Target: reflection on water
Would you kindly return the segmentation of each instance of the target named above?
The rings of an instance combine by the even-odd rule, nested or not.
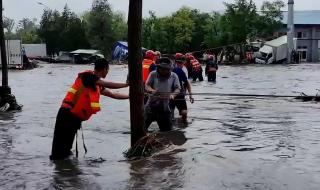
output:
[[[81,147],[78,158],[52,163],[48,158],[51,146],[55,118],[62,99],[77,73],[91,67],[84,65],[44,65],[44,67],[28,71],[10,72],[9,82],[19,103],[24,105],[22,112],[0,114],[0,185],[1,189],[229,189],[284,189],[289,190],[318,189],[320,185],[320,147],[319,104],[314,102],[306,102],[285,98],[275,99],[271,98],[194,96],[196,103],[188,104],[190,117],[186,125],[178,119],[174,120],[175,131],[159,134],[163,141],[170,141],[173,145],[151,157],[137,161],[125,161],[122,153],[130,145],[129,106],[128,101],[118,101],[103,97],[101,102],[103,110],[83,125],[88,152],[85,156]],[[257,65],[237,67],[221,66],[218,74],[217,83],[199,82],[192,83],[194,92],[223,93],[298,95],[302,91],[313,96],[320,85],[320,65],[314,64],[284,66],[278,65],[267,66]],[[116,81],[126,81],[127,69],[123,66],[112,66],[107,78]],[[158,126],[153,126],[153,130],[158,130]],[[129,92],[126,88],[120,92]]]
[[[78,166],[79,164],[77,161],[69,159],[66,160],[56,161],[55,160],[54,165],[55,165],[52,186],[57,189],[70,189],[74,188],[79,189],[83,189],[81,177],[80,179],[79,177],[82,173]]]
[[[161,154],[156,155],[151,158],[149,158],[137,161],[130,162],[130,175],[131,177],[127,188],[140,189],[153,189],[159,187],[165,187],[165,189],[169,189],[182,188],[184,187],[185,175],[184,176],[185,170],[183,166],[183,161],[181,157],[177,156],[178,153],[183,150],[176,149],[171,151],[165,152],[161,152]]]
[[[183,132],[179,130],[174,130],[176,131],[163,132],[158,135],[158,138],[163,142],[171,142],[173,145],[168,149],[164,150],[149,158],[144,159],[130,162],[130,175],[131,177],[127,188],[142,189],[152,189],[156,187],[165,187],[168,189],[183,188],[184,184],[184,172],[183,161],[181,157],[177,155],[180,152],[185,152],[185,149],[178,147],[183,145],[187,140]]]

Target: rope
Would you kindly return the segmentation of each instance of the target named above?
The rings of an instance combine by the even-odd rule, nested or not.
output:
[[[85,155],[87,153],[87,149],[84,141],[84,137],[82,125],[81,128],[82,134],[83,146],[85,151]]]
[[[78,159],[78,130],[76,133],[76,156]]]
[[[187,93],[185,95],[205,96],[224,96],[241,97],[261,97],[278,98],[319,98],[319,96],[310,96],[306,95],[303,93],[302,92],[300,96],[294,95],[276,95],[258,94],[246,94],[228,93],[193,93],[191,94]],[[145,93],[154,97],[165,98],[173,93],[169,92],[157,92],[156,94],[153,94]]]
[[[244,41],[243,43],[239,43],[231,44],[223,46],[221,46],[213,48],[206,49],[195,51],[189,52],[187,52],[192,54],[195,53],[203,52],[212,50],[221,49],[227,47],[238,45],[245,44]]]
[[[77,129],[76,136],[76,157],[78,158],[79,153],[78,148],[78,131]],[[82,136],[83,146],[85,151],[85,155],[87,153],[87,149],[84,141],[84,137],[83,130],[82,126],[80,126],[82,132]]]

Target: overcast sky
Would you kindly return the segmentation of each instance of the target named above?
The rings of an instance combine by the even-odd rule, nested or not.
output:
[[[71,10],[75,12],[79,15],[85,11],[90,9],[93,0],[3,0],[4,6],[4,15],[17,21],[23,18],[35,18],[39,21],[41,17],[45,5],[51,9],[56,9],[61,11],[66,3],[67,3]],[[162,15],[167,15],[179,9],[181,6],[186,5],[192,8],[198,9],[202,11],[209,12],[215,10],[217,11],[224,10],[223,2],[234,2],[234,0],[144,0],[143,15],[147,17],[149,10],[155,11],[157,15],[164,16]],[[320,0],[295,0],[295,10],[320,10]],[[113,10],[120,11],[127,14],[128,8],[128,4],[129,0],[108,0],[112,6]],[[261,5],[264,0],[254,0],[254,1],[258,7]],[[39,5],[38,2],[40,2],[44,5]],[[288,0],[283,0],[286,2]]]

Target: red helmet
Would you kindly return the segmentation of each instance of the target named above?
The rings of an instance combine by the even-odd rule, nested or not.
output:
[[[147,59],[154,60],[155,56],[156,55],[154,51],[150,50],[148,50],[147,52],[146,50],[145,57]]]
[[[180,59],[184,58],[184,55],[181,53],[176,53],[175,55],[175,59]]]
[[[190,53],[186,53],[186,59],[190,60],[194,60],[196,58]]]

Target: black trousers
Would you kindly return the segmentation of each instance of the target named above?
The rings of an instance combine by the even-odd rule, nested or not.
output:
[[[168,131],[172,130],[171,112],[169,108],[169,110],[162,110],[154,108],[147,108],[146,106],[144,114],[144,118],[145,130],[148,131],[148,129],[152,122],[156,121],[159,127],[160,131]]]
[[[208,72],[207,77],[208,77],[208,81],[214,81],[212,82],[216,81],[216,72]]]
[[[193,81],[197,81],[195,80],[199,79],[199,81],[203,81],[203,78],[202,71],[195,71],[197,72],[193,72],[192,75]]]
[[[182,95],[180,94],[176,96],[175,100],[170,100],[170,108],[171,112],[175,112],[174,111],[176,107],[179,111],[180,112],[184,110],[187,110],[187,103],[185,99],[185,95],[184,94]]]
[[[52,160],[58,160],[67,158],[70,155],[75,135],[76,135],[78,129],[80,129],[82,121],[70,112],[70,110],[66,108],[60,108],[57,115],[54,133],[53,141],[52,146],[52,150],[50,158]]]

